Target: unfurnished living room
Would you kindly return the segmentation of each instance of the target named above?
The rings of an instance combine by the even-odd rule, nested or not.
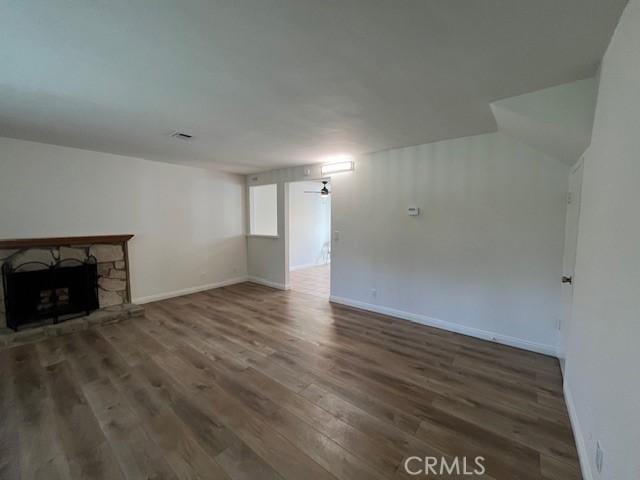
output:
[[[640,480],[640,0],[1,0],[0,5],[0,480],[113,479],[335,480],[428,479],[547,480]]]

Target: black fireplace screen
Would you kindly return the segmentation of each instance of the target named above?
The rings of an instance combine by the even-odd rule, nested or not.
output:
[[[92,256],[83,261],[72,259],[61,260],[52,265],[48,265],[36,262],[25,263],[14,267],[8,263],[3,264],[2,269],[6,319],[8,327],[17,330],[23,325],[52,319],[54,323],[86,314],[99,308],[96,259]]]

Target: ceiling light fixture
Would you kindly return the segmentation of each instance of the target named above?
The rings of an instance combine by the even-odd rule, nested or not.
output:
[[[345,155],[341,155],[341,156],[333,158],[334,162],[326,164],[321,166],[321,172],[322,176],[338,173],[350,171],[354,170],[354,163],[350,156]],[[339,159],[339,157],[340,161],[335,161]]]
[[[329,182],[328,180],[323,180],[322,183],[322,187],[320,191],[306,191],[303,193],[312,193],[317,194],[319,193],[322,197],[326,197],[329,196],[330,192],[327,186]]]

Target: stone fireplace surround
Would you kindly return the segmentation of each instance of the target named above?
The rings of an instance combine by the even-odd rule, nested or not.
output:
[[[42,238],[7,240],[0,240],[0,267],[7,261],[16,266],[28,262],[40,262],[48,265],[60,260],[73,258],[82,261],[93,255],[97,261],[99,309],[88,316],[54,325],[41,326],[12,334],[6,327],[4,296],[1,275],[0,279],[0,346],[16,343],[21,338],[35,339],[39,336],[50,336],[85,328],[94,323],[110,323],[134,315],[142,314],[142,308],[131,304],[128,247],[127,243],[134,235],[127,234],[102,236]]]

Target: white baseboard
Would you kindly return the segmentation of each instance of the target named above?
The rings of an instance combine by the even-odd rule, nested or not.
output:
[[[198,286],[164,293],[141,297],[135,298],[132,301],[137,304],[143,304],[166,299],[172,298],[208,290],[239,283],[245,282],[249,280],[249,276],[242,276],[215,283]]]
[[[407,320],[412,322],[482,339],[555,357],[557,353],[557,346],[538,343],[493,332],[433,318],[423,315],[402,311],[387,307],[376,305],[335,296],[331,296],[330,301],[335,303],[370,311]]]
[[[248,281],[262,285],[277,289],[284,290],[289,290],[291,285],[287,284],[279,283],[268,280],[258,277],[253,276],[249,276]]]
[[[575,407],[575,405],[572,393],[565,379],[563,386],[563,390],[565,401],[569,415],[571,425],[573,432],[581,468],[583,480],[593,480],[594,476],[591,467],[590,456],[585,441]]]

